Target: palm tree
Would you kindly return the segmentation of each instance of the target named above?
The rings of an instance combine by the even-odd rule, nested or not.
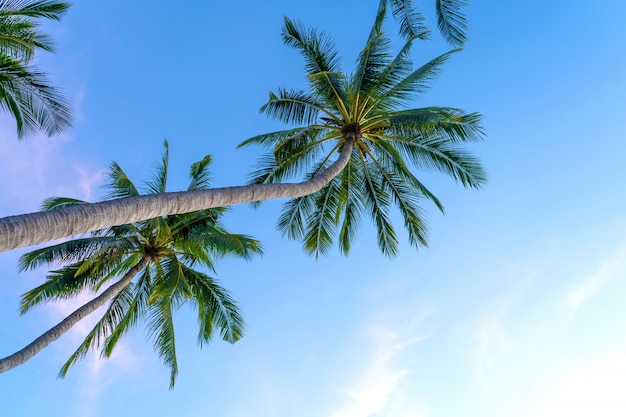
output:
[[[436,58],[412,72],[409,56],[411,46],[422,32],[416,28],[396,57],[389,56],[389,41],[382,32],[382,24],[387,11],[387,2],[403,4],[407,1],[381,0],[373,28],[352,75],[341,74],[337,55],[327,35],[308,30],[286,18],[283,37],[287,45],[296,48],[305,56],[310,92],[279,90],[263,108],[266,113],[289,123],[303,124],[308,127],[256,137],[245,142],[275,146],[278,154],[266,161],[262,170],[267,173],[277,164],[278,172],[251,185],[144,196],[136,196],[105,202],[61,208],[57,210],[0,218],[0,251],[36,244],[59,238],[166,215],[179,214],[203,209],[278,198],[300,198],[319,192],[341,173],[345,177],[332,183],[335,189],[348,180],[346,176],[360,176],[353,181],[363,182],[358,193],[369,193],[370,207],[357,202],[362,194],[350,194],[350,199],[358,206],[343,207],[346,216],[352,216],[367,208],[379,224],[379,239],[388,239],[380,245],[387,254],[394,254],[395,240],[387,221],[388,199],[395,200],[408,223],[413,244],[424,244],[423,225],[415,199],[422,197],[431,199],[441,208],[437,200],[409,171],[409,166],[442,170],[464,185],[477,188],[484,182],[484,174],[478,162],[459,147],[461,142],[480,140],[483,134],[479,115],[448,107],[433,107],[399,110],[425,89],[428,82],[456,49]],[[302,183],[275,183],[305,168],[304,164],[322,148],[321,142],[326,146],[323,163],[312,170]],[[341,236],[342,241],[352,234],[355,224],[349,221]],[[344,188],[334,193],[355,193]],[[319,222],[328,220],[329,211],[325,213]],[[290,234],[298,237],[301,233],[294,229]],[[319,243],[329,240],[324,236],[319,236]],[[375,172],[383,177],[366,177]],[[289,165],[289,158],[293,158],[295,165]],[[312,200],[307,196],[302,204]],[[410,23],[420,19],[406,19]],[[449,1],[441,4],[461,3]],[[325,251],[325,243],[319,249]]]
[[[240,146],[258,144],[271,149],[261,160],[261,166],[252,176],[252,184],[266,184],[280,182],[304,173],[306,178],[314,178],[327,167],[333,156],[351,143],[351,157],[343,171],[318,192],[293,199],[285,204],[278,226],[282,233],[293,239],[303,239],[305,250],[316,255],[325,253],[333,243],[337,227],[340,250],[348,254],[360,218],[364,213],[371,217],[377,229],[378,245],[386,256],[396,255],[398,241],[390,220],[389,207],[396,205],[402,217],[411,243],[416,247],[427,244],[426,227],[419,204],[420,199],[429,199],[442,211],[442,203],[411,173],[411,168],[431,168],[446,173],[465,186],[479,188],[484,181],[484,173],[478,161],[457,147],[460,142],[481,140],[480,115],[448,107],[405,108],[415,96],[424,91],[428,81],[455,50],[442,55],[413,71],[407,57],[414,39],[409,39],[396,57],[389,53],[390,43],[381,30],[386,10],[381,8],[366,45],[357,60],[355,71],[351,74],[343,73],[331,39],[286,18],[282,35],[284,43],[300,51],[304,58],[309,90],[277,90],[260,110],[269,116],[299,127],[256,136],[243,142]]]
[[[120,338],[142,318],[147,317],[147,329],[154,339],[154,347],[163,361],[171,370],[171,388],[178,372],[173,321],[173,312],[188,303],[197,308],[199,328],[198,340],[200,344],[208,342],[217,328],[224,340],[233,343],[243,336],[244,322],[237,306],[226,290],[215,280],[195,268],[205,267],[213,271],[215,259],[231,255],[247,259],[253,254],[262,252],[259,242],[244,235],[229,234],[219,221],[224,208],[203,210],[185,214],[160,217],[133,224],[112,227],[86,237],[61,243],[25,254],[20,261],[20,269],[25,270],[44,265],[61,265],[61,268],[50,272],[45,283],[23,295],[21,306],[22,313],[43,302],[71,298],[86,289],[97,291],[113,281],[117,281],[88,303],[78,309],[57,325],[20,351],[0,361],[0,373],[14,368],[32,357],[89,314],[109,302],[105,312],[81,345],[63,366],[59,375],[64,376],[70,367],[91,349],[100,348],[102,357],[109,357]],[[139,195],[139,191],[117,163],[113,163],[110,168],[108,188],[112,191],[106,197],[117,198]],[[189,190],[207,189],[209,182],[208,168],[212,158],[208,156],[191,166]],[[165,192],[168,167],[167,141],[162,161],[154,176],[147,184],[147,192],[152,195]],[[66,198],[51,198],[44,203],[44,209],[53,210],[66,206],[84,205],[83,201]]]
[[[22,138],[25,133],[41,130],[49,136],[63,131],[69,127],[71,117],[67,101],[48,81],[46,75],[30,64],[37,49],[52,52],[54,48],[49,37],[40,33],[36,19],[45,18],[59,21],[69,7],[68,3],[52,0],[0,0],[0,107],[11,114],[16,121],[18,138]]]

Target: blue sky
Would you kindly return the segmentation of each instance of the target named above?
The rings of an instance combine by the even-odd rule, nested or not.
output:
[[[364,221],[352,254],[345,259],[336,251],[317,261],[308,257],[297,242],[284,240],[274,228],[281,202],[268,202],[256,211],[237,205],[224,219],[232,231],[251,234],[262,240],[267,254],[248,263],[226,259],[218,265],[218,277],[243,307],[248,325],[247,336],[233,346],[216,340],[201,350],[196,345],[195,320],[187,310],[179,312],[177,334],[180,370],[175,391],[168,391],[168,370],[160,364],[140,326],[107,362],[91,354],[61,381],[54,377],[89,326],[82,324],[26,364],[0,377],[3,414],[14,416],[46,415],[85,416],[129,415],[359,417],[626,416],[626,401],[620,389],[626,382],[626,222],[624,120],[626,84],[625,3],[613,0],[598,4],[559,1],[475,2],[468,10],[471,30],[466,48],[449,61],[429,92],[415,105],[449,105],[484,114],[487,140],[471,148],[488,170],[489,182],[482,192],[464,190],[442,176],[424,172],[422,178],[446,205],[446,216],[427,205],[431,234],[429,248],[414,252],[396,220],[402,243],[400,256],[391,262],[377,251],[373,227]],[[161,155],[163,138],[171,143],[171,191],[185,188],[188,165],[210,152],[214,157],[214,186],[243,184],[261,150],[234,148],[242,139],[281,127],[258,113],[270,89],[304,86],[303,64],[296,52],[281,45],[280,28],[285,15],[332,33],[349,69],[368,33],[378,2],[244,2],[236,6],[189,1],[186,8],[173,8],[170,2],[76,2],[62,23],[45,26],[58,43],[57,55],[40,55],[39,62],[71,99],[77,116],[72,130],[60,138],[30,137],[18,143],[11,120],[4,117],[0,126],[0,216],[35,211],[43,199],[56,194],[97,201],[107,164],[115,159],[139,183]],[[47,306],[20,317],[17,312],[19,295],[43,281],[45,270],[17,274],[18,250],[0,255],[3,276],[0,282],[0,354],[13,353],[71,311],[80,301]],[[449,49],[437,36],[414,49],[415,63],[425,62]],[[419,1],[432,26],[432,1]]]

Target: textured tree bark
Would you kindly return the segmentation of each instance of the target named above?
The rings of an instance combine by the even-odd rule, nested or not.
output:
[[[309,181],[298,183],[264,184],[167,193],[132,197],[63,208],[54,210],[0,218],[0,252],[15,248],[33,245],[64,237],[85,233],[117,225],[127,224],[166,215],[185,213],[209,208],[230,206],[241,203],[281,198],[295,198],[311,194],[320,190],[342,171],[351,156],[354,142],[354,135],[347,135],[341,154],[335,162],[317,176]]]
[[[7,357],[0,359],[0,373],[10,370],[26,362],[65,333],[81,320],[99,308],[125,288],[140,271],[144,269],[151,259],[145,255],[139,263],[129,270],[122,279],[108,288],[101,294],[92,300],[76,310],[58,324],[47,331],[28,345],[19,351]]]

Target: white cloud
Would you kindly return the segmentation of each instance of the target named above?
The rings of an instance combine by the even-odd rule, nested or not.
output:
[[[4,179],[0,184],[0,192],[3,196],[0,206],[0,215],[14,215],[37,210],[44,199],[56,195],[64,195],[80,198],[92,197],[94,185],[100,182],[103,176],[103,170],[94,168],[88,165],[90,161],[72,161],[64,154],[72,140],[68,135],[61,135],[49,138],[41,134],[30,136],[19,141],[12,129],[14,124],[6,123],[7,117],[0,117],[1,126],[0,131],[0,176]]]
[[[588,277],[586,277],[573,287],[567,290],[564,298],[566,306],[570,308],[574,313],[578,309],[606,286],[611,281],[617,278],[626,276],[626,245],[618,249],[605,259],[596,271]]]
[[[362,365],[346,386],[338,389],[346,396],[345,404],[336,411],[329,413],[332,417],[365,417],[374,415],[381,412],[394,410],[392,415],[397,415],[417,417],[423,415],[414,410],[397,411],[399,407],[394,407],[393,399],[402,393],[401,385],[406,376],[412,373],[409,367],[402,363],[402,354],[410,347],[425,338],[417,333],[414,326],[402,329],[379,323],[374,323],[369,325],[366,332],[366,345],[373,346]],[[402,398],[397,401],[403,403]]]
[[[553,389],[546,394],[539,404],[523,414],[524,417],[552,417],[556,416],[583,417],[591,416],[598,417],[621,417],[626,416],[626,397],[622,389],[626,384],[626,350],[614,354],[589,366],[583,367],[568,375]]]

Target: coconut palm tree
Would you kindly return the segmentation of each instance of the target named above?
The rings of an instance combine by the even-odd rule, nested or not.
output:
[[[63,237],[161,216],[277,198],[300,198],[319,192],[343,171],[343,179],[333,182],[332,188],[343,186],[340,192],[354,202],[347,209],[342,203],[337,212],[346,209],[345,216],[353,216],[365,209],[369,210],[377,223],[383,252],[392,255],[395,251],[395,238],[388,221],[388,200],[396,201],[404,216],[414,244],[424,244],[424,226],[415,200],[425,196],[441,208],[437,199],[409,172],[409,167],[442,170],[464,185],[477,188],[484,182],[484,174],[478,162],[459,146],[464,142],[480,140],[483,134],[479,115],[450,107],[406,108],[414,97],[426,89],[427,84],[456,49],[438,57],[415,70],[411,69],[410,51],[414,41],[421,37],[418,25],[396,56],[389,55],[389,41],[382,31],[382,23],[387,13],[387,3],[409,4],[405,1],[381,0],[374,24],[353,74],[342,74],[338,56],[329,37],[286,19],[283,37],[287,45],[299,49],[305,59],[310,91],[280,90],[271,96],[262,111],[285,122],[305,125],[289,131],[255,137],[245,142],[274,146],[276,155],[266,161],[254,184],[249,185],[124,198],[112,201],[61,208],[57,210],[0,218],[0,251],[31,245]],[[322,162],[300,183],[277,183],[304,168],[318,152],[325,152]],[[356,224],[348,220],[341,235],[342,242],[352,236]],[[355,183],[361,182],[360,191],[347,187],[347,176],[354,177]],[[359,202],[363,192],[369,194],[369,203]],[[321,234],[317,239],[320,244],[330,240]],[[326,222],[330,212],[325,212],[318,222]],[[288,233],[295,237],[303,234],[295,229]],[[306,197],[301,204],[308,205],[312,197]],[[260,178],[274,169],[279,171],[266,177]],[[420,21],[415,16],[407,25]],[[323,252],[328,244],[324,243],[319,248]],[[382,176],[376,178],[370,176],[375,172]],[[462,3],[449,1],[441,4]],[[342,248],[349,248],[344,241]]]
[[[63,131],[69,127],[71,117],[67,101],[48,81],[46,75],[31,64],[35,51],[40,50],[53,52],[54,48],[49,37],[39,32],[39,26],[36,19],[46,18],[59,21],[69,7],[68,3],[58,1],[30,0],[0,0],[0,107],[12,115],[16,122],[18,138],[22,138],[25,133],[41,130],[49,136]]]
[[[418,202],[427,198],[443,211],[441,203],[412,172],[410,168],[430,168],[446,173],[465,186],[479,188],[484,181],[484,173],[477,160],[458,147],[461,142],[481,140],[482,134],[479,115],[448,107],[405,108],[426,88],[427,83],[456,49],[440,56],[413,71],[408,56],[413,39],[409,39],[397,56],[390,55],[390,42],[381,29],[386,10],[381,8],[364,49],[357,60],[355,71],[349,75],[341,71],[339,58],[332,41],[326,34],[311,30],[286,18],[282,35],[285,44],[300,51],[305,60],[305,69],[309,83],[308,90],[280,90],[270,93],[270,99],[260,110],[269,116],[299,127],[256,136],[243,142],[240,146],[258,144],[271,149],[261,161],[261,168],[252,174],[252,184],[267,184],[285,181],[297,174],[313,179],[328,166],[333,156],[351,143],[351,157],[343,170],[318,192],[293,199],[285,205],[277,227],[290,238],[303,239],[305,250],[316,255],[325,253],[332,244],[337,230],[341,252],[348,253],[360,218],[364,213],[371,217],[377,229],[378,245],[386,256],[396,255],[398,241],[390,220],[390,206],[395,205],[402,216],[411,243],[416,247],[427,243],[425,222]]]
[[[171,388],[178,372],[173,321],[173,312],[188,303],[197,309],[199,328],[198,341],[202,344],[210,341],[217,328],[224,340],[233,343],[243,336],[244,322],[237,306],[226,290],[213,278],[196,268],[204,267],[214,271],[214,260],[231,255],[246,259],[262,250],[259,242],[247,236],[228,233],[218,220],[225,209],[220,208],[155,218],[133,224],[118,226],[94,233],[90,236],[39,249],[24,255],[20,261],[20,269],[25,270],[45,265],[62,265],[50,272],[45,283],[23,295],[21,306],[22,313],[43,302],[74,297],[86,289],[97,291],[114,281],[107,289],[22,350],[0,361],[0,372],[6,371],[25,362],[55,340],[90,313],[109,303],[103,315],[76,351],[62,367],[60,375],[64,376],[70,367],[91,349],[101,349],[102,357],[109,357],[122,336],[142,318],[147,318],[147,329],[154,339],[154,347],[163,361],[171,370]],[[139,195],[139,191],[117,163],[113,163],[110,168],[108,188],[111,190],[107,197],[116,198]],[[206,189],[209,183],[208,168],[212,158],[208,156],[191,166],[189,190]],[[167,141],[162,161],[154,176],[147,184],[147,194],[157,194],[165,192],[168,167]],[[67,198],[51,198],[44,203],[45,210],[53,210],[68,206],[82,205],[86,202]]]

